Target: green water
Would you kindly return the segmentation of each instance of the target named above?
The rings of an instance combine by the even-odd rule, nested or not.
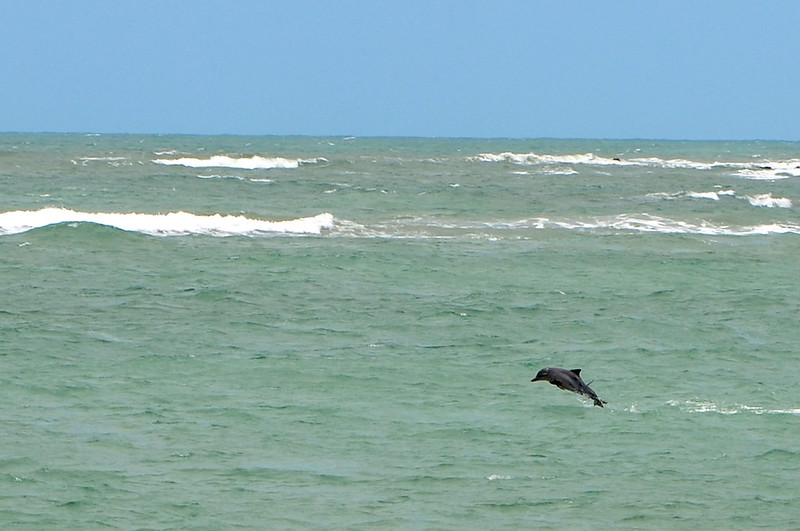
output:
[[[745,198],[763,194],[799,202],[797,178],[747,179],[734,166],[706,169],[554,163],[477,162],[469,158],[485,152],[634,155],[631,143],[602,143],[603,153],[582,142],[370,139],[32,136],[4,136],[0,168],[1,212],[59,207],[84,212],[217,213],[278,220],[332,212],[336,225],[317,234],[158,235],[70,221],[0,236],[0,430],[0,521],[6,529],[341,528],[432,529],[795,528],[800,518],[796,481],[800,471],[800,373],[796,362],[800,300],[796,208],[754,206]],[[783,162],[794,157],[786,145],[718,145],[670,143],[646,155],[671,160]],[[155,152],[168,148],[201,160],[218,153],[324,159],[292,169],[186,168],[154,165]],[[579,367],[607,407],[530,379],[544,366]],[[657,231],[609,226],[608,219],[631,216],[660,220]],[[745,228],[771,225],[790,230],[734,236]],[[682,192],[736,191],[709,201]],[[676,221],[698,229],[675,234]],[[80,157],[122,158],[81,163]]]

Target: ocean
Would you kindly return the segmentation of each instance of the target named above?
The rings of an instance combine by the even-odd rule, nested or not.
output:
[[[800,143],[562,140],[1,134],[0,139],[0,419],[0,519],[3,529],[788,529],[800,527],[800,275]],[[578,368],[607,406],[531,379],[546,366]]]

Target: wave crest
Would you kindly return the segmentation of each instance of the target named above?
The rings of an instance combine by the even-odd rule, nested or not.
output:
[[[260,169],[296,169],[302,164],[313,164],[325,159],[289,159],[281,157],[264,157],[256,155],[250,157],[236,158],[225,155],[216,155],[206,159],[202,159],[189,157],[185,157],[174,159],[154,159],[153,162],[160,165],[177,166],[182,166],[194,168],[226,168],[251,170]]]
[[[621,158],[600,156],[593,153],[573,154],[547,154],[502,152],[503,153],[482,153],[468,158],[473,162],[493,163],[504,162],[519,165],[582,165],[605,166],[633,166],[670,169],[710,170],[716,168],[726,168],[732,170],[734,175],[748,179],[765,180],[774,180],[800,176],[800,159],[795,159],[776,161],[746,162],[726,162],[716,161],[712,162],[696,161],[684,159],[664,159],[656,157]]]
[[[181,211],[164,214],[83,212],[59,208],[46,208],[35,211],[13,211],[0,213],[0,235],[16,234],[51,225],[65,223],[91,223],[113,227],[126,231],[159,236],[176,236],[194,234],[200,234],[216,236],[235,236],[240,235],[251,236],[265,234],[310,234],[319,235],[324,230],[334,228],[334,216],[328,212],[313,216],[280,221],[273,221],[249,218],[241,215],[198,215]]]
[[[489,153],[482,153],[470,158],[476,162],[507,162],[524,165],[574,164],[607,166],[611,165],[620,166],[644,166],[670,168],[709,169],[718,166],[727,166],[728,164],[716,162],[712,163],[700,162],[682,159],[636,158],[631,159],[611,158],[595,155],[594,153],[553,155],[553,154],[520,153],[504,152],[499,154]]]
[[[772,197],[771,192],[766,194],[762,194],[746,197],[751,205],[756,206],[772,208],[792,208],[792,202],[789,198],[779,197]]]

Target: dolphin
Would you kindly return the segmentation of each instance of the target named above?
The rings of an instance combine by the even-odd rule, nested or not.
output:
[[[575,369],[569,370],[562,368],[548,367],[540,370],[535,377],[530,381],[534,382],[544,380],[562,389],[586,396],[593,400],[595,406],[603,407],[607,402],[601,400],[595,392],[584,382],[580,376],[581,369]]]

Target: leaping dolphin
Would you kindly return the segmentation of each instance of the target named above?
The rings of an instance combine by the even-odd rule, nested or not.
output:
[[[535,377],[530,381],[534,382],[544,380],[564,390],[570,391],[591,398],[594,402],[595,406],[603,407],[606,402],[600,399],[596,393],[584,382],[580,376],[581,369],[575,369],[569,370],[562,368],[548,367],[540,370]]]

